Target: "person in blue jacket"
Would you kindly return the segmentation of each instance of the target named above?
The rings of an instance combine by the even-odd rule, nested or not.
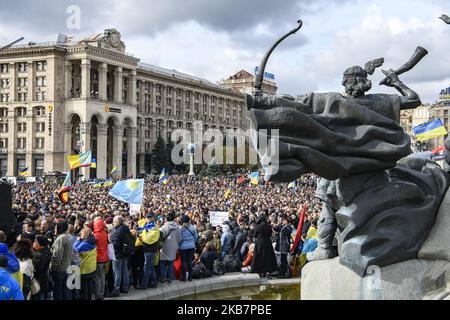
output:
[[[6,270],[11,274],[13,274],[19,271],[20,269],[20,264],[17,258],[14,254],[9,252],[8,247],[5,243],[0,243],[0,256],[5,256],[7,259],[7,266]]]
[[[186,281],[186,276],[188,281],[192,281],[192,263],[194,259],[194,255],[196,247],[196,243],[199,237],[197,232],[194,226],[190,222],[190,217],[184,214],[181,218],[182,225],[181,228],[181,241],[179,245],[179,250],[181,258],[182,266],[181,264],[182,274],[180,280],[182,281]]]
[[[8,259],[5,255],[0,255],[0,300],[25,300],[20,287],[19,283],[15,279],[11,277],[10,273],[7,271],[8,267]]]

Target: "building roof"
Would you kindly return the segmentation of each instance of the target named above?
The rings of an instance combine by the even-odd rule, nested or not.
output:
[[[174,69],[168,69],[150,64],[138,62],[138,68],[148,71],[166,76],[169,76],[177,79],[196,82],[217,88],[222,90],[231,91],[227,87],[219,85],[208,80],[200,77],[195,76],[180,72]]]
[[[244,70],[243,69],[241,70],[235,74],[231,76],[230,76],[228,80],[245,79],[249,78],[253,78],[255,76]]]

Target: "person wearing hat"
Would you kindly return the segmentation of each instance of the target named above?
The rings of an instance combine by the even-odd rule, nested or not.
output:
[[[176,258],[176,254],[178,249],[178,244],[181,240],[181,231],[179,225],[175,221],[175,212],[172,211],[167,214],[166,219],[166,223],[162,226],[161,231],[162,240],[163,244],[160,253],[160,282],[165,283],[167,280],[170,284],[174,279],[174,262]]]
[[[40,287],[40,291],[36,294],[31,297],[32,300],[46,300],[48,292],[49,272],[49,268],[52,254],[49,248],[49,241],[47,237],[42,235],[37,235],[33,244],[33,265],[35,270],[34,275],[35,278],[38,282]]]
[[[182,225],[181,228],[181,241],[179,244],[179,248],[181,257],[182,265],[182,274],[180,280],[185,281],[187,280],[192,281],[192,262],[194,259],[194,255],[196,247],[196,243],[199,237],[195,228],[190,222],[190,217],[184,214],[181,218]]]

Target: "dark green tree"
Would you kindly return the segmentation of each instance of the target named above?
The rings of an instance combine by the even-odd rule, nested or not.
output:
[[[159,136],[153,149],[152,156],[152,166],[153,170],[157,173],[160,173],[163,168],[166,168],[168,161],[167,154],[166,145],[164,141],[161,136]]]
[[[208,166],[205,173],[206,176],[216,176],[221,175],[221,170],[219,165],[214,161],[212,161]]]

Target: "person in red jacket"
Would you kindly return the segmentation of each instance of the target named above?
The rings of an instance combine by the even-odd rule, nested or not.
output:
[[[94,218],[94,236],[96,240],[97,246],[97,266],[96,273],[94,278],[95,286],[96,300],[103,300],[104,296],[105,286],[105,264],[109,261],[108,252],[108,235],[104,221],[101,217]]]

